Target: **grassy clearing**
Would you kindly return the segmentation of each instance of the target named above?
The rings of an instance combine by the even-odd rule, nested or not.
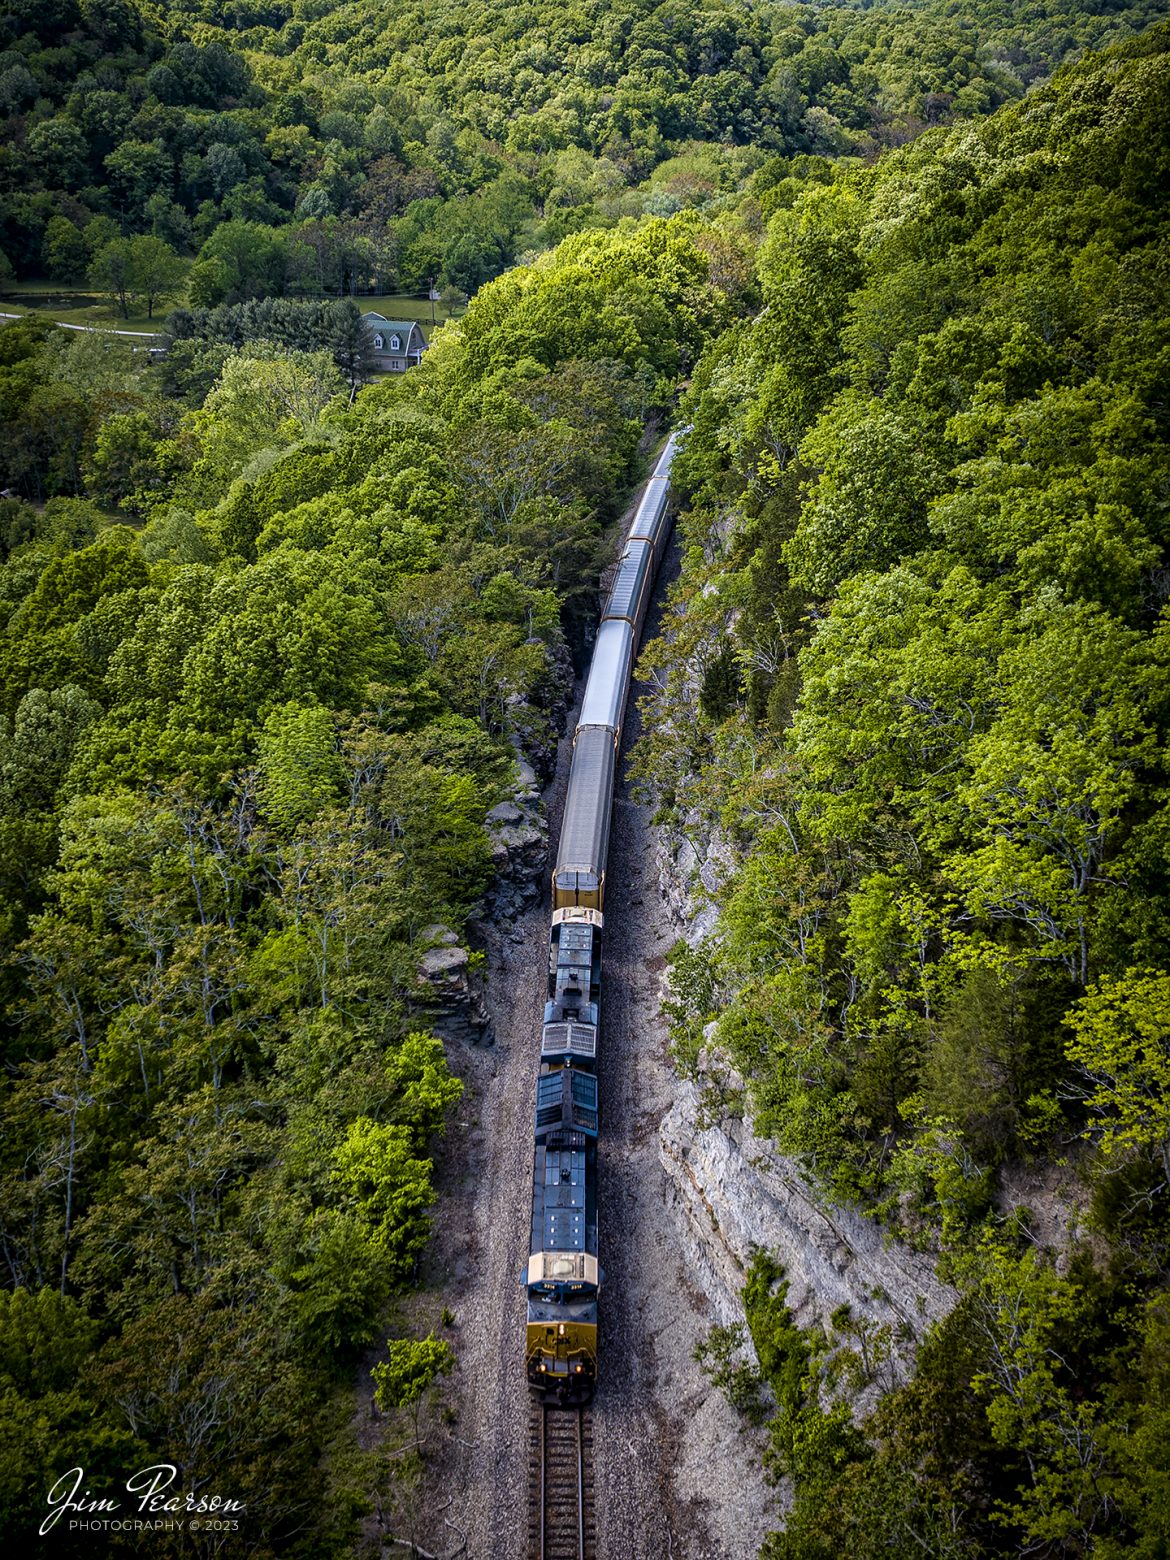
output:
[[[53,286],[36,282],[10,283],[0,295],[0,312],[12,314],[45,313],[58,323],[88,326],[99,329],[151,332],[159,330],[166,311],[156,310],[153,320],[132,307],[127,319],[101,295],[87,289]]]
[[[174,303],[157,310],[152,320],[132,307],[127,319],[100,294],[79,286],[58,285],[36,280],[9,283],[0,294],[0,314],[45,313],[58,323],[87,326],[98,329],[152,332],[160,329]],[[363,313],[378,312],[389,318],[419,321],[426,335],[441,322],[462,315],[465,306],[450,310],[443,304],[413,295],[371,295],[356,297],[356,302]]]
[[[441,302],[432,303],[427,299],[412,295],[374,295],[355,298],[362,313],[377,312],[391,319],[418,321],[422,327],[424,335],[428,337],[433,329],[450,318],[459,318],[465,311],[466,305],[450,310]]]

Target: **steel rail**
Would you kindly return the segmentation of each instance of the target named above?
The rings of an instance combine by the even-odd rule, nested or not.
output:
[[[590,1458],[591,1444],[589,1410],[581,1405],[573,1408],[534,1403],[530,1443],[530,1554],[533,1560],[594,1560],[593,1485]]]

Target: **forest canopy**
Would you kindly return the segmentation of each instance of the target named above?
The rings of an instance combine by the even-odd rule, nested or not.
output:
[[[675,467],[684,547],[636,765],[668,839],[720,845],[707,940],[675,951],[668,1015],[679,1069],[718,1056],[737,1107],[818,1187],[931,1253],[959,1303],[921,1348],[917,1375],[855,1424],[820,1346],[792,1324],[781,1269],[764,1253],[748,1273],[744,1307],[755,1363],[737,1385],[794,1500],[774,1558],[1165,1553],[1170,1137],[1167,443],[1170,36],[1156,1],[804,5],[628,0],[592,5],[301,0],[15,0],[0,18],[0,285],[90,287],[157,328],[157,342],[60,327],[39,313],[0,324],[0,1258],[0,1532],[26,1534],[47,1477],[82,1462],[98,1485],[161,1457],[265,1511],[256,1555],[352,1556],[361,1521],[397,1476],[353,1440],[352,1382],[424,1261],[446,1121],[461,1095],[419,968],[484,915],[495,866],[487,816],[514,792],[522,753],[549,748],[591,620],[611,529],[668,423],[691,425]],[[470,301],[406,374],[374,380],[357,294],[441,286]],[[372,1388],[379,1405],[414,1405],[452,1358],[435,1335],[391,1341]],[[1058,1237],[1010,1189],[1028,1177],[1067,1212]],[[93,1553],[90,1539],[57,1533],[55,1553]]]
[[[579,229],[718,203],[772,155],[871,156],[935,123],[978,116],[1014,99],[1076,51],[1137,32],[1161,12],[1156,0],[1086,7],[1070,3],[974,8],[949,1],[828,7],[720,0],[622,0],[586,9],[512,0],[409,3],[142,4],[137,0],[17,0],[0,19],[0,250],[17,275],[110,288],[119,243],[148,235],[190,265],[183,285],[200,308],[270,295],[415,290],[436,282],[469,293],[513,263]]]

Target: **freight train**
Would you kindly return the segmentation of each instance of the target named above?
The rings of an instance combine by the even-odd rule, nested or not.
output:
[[[597,1173],[598,1109],[598,1054],[606,868],[614,784],[626,701],[641,630],[669,530],[669,473],[681,433],[669,438],[638,505],[600,624],[575,734],[560,840],[552,877],[552,918],[536,1100],[531,1226],[527,1274],[526,1374],[530,1385],[547,1398],[577,1404],[591,1397],[598,1371],[598,1297],[602,1276],[598,1261]]]

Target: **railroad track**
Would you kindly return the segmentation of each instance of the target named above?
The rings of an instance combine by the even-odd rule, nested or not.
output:
[[[548,1406],[534,1402],[531,1407],[529,1477],[529,1544],[531,1560],[596,1560],[596,1545],[591,1412],[585,1408]]]

